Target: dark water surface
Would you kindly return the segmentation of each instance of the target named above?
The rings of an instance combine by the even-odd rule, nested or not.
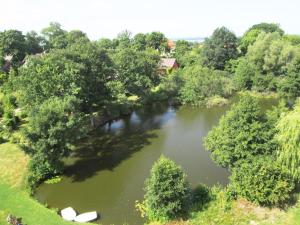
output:
[[[229,173],[224,169],[217,166],[210,158],[209,152],[205,151],[202,140],[213,126],[217,124],[220,118],[230,106],[209,109],[203,108],[181,107],[177,110],[172,107],[158,106],[137,111],[130,116],[119,120],[100,128],[78,146],[78,150],[66,162],[66,172],[61,183],[55,184],[43,184],[37,189],[36,198],[52,207],[60,209],[70,206],[79,212],[96,211],[100,213],[101,218],[98,222],[105,225],[113,224],[118,225],[126,224],[135,225],[140,225],[144,222],[135,209],[135,200],[142,200],[144,182],[147,177],[154,162],[163,154],[182,166],[186,172],[189,180],[193,186],[202,183],[209,185],[219,184],[227,185]],[[270,100],[263,102],[264,107],[268,107],[274,103]]]

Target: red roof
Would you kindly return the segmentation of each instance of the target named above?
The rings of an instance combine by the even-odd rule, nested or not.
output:
[[[176,59],[174,58],[163,58],[160,63],[161,65],[161,67],[170,68],[171,68],[175,67],[177,63],[176,64]]]

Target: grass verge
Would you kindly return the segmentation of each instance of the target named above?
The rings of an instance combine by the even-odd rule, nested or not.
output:
[[[22,218],[23,225],[68,225],[75,224],[72,222],[66,222],[53,210],[47,208],[30,197],[25,188],[26,187],[25,183],[27,174],[28,174],[27,167],[29,159],[20,149],[17,145],[9,143],[0,144],[0,225],[4,225],[7,224],[6,219],[8,214],[11,214],[20,218]],[[83,223],[83,225],[88,225],[88,223]]]

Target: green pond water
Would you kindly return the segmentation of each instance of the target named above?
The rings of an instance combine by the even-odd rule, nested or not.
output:
[[[142,200],[144,193],[143,189],[145,180],[149,175],[153,163],[163,154],[182,166],[187,174],[192,186],[202,183],[209,185],[219,184],[226,185],[228,181],[229,172],[217,166],[210,158],[210,153],[205,150],[203,144],[203,139],[215,124],[216,126],[220,118],[229,107],[209,108],[196,108],[184,106],[177,109],[163,105],[136,111],[129,116],[111,123],[99,128],[88,138],[82,141],[72,156],[66,160],[66,169],[62,182],[55,184],[43,184],[38,187],[35,196],[39,201],[53,208],[61,209],[71,206],[80,213],[97,210],[101,218],[95,223],[122,225],[122,224],[141,225],[144,221],[135,209],[135,200]],[[262,107],[267,108],[274,104],[275,100],[263,100]]]

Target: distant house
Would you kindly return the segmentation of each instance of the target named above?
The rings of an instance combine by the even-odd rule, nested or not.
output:
[[[175,58],[162,58],[160,62],[160,67],[166,69],[178,69],[179,67],[177,62]]]
[[[175,70],[179,68],[179,66],[175,58],[162,58],[160,62],[160,64],[159,68],[160,74],[165,74],[169,71],[171,71]]]

